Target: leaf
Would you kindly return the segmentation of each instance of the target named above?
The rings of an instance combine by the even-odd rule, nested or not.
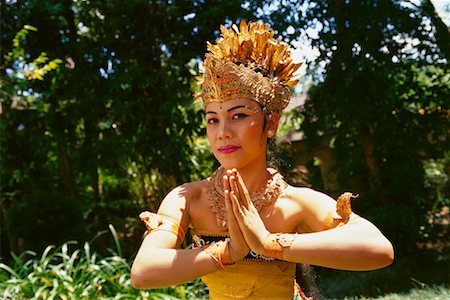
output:
[[[24,25],[24,27],[23,28],[27,30],[36,31],[37,31],[39,30],[35,27],[30,25]]]
[[[9,273],[17,278],[20,278],[20,276],[11,268],[3,263],[0,263],[0,268],[3,269]]]

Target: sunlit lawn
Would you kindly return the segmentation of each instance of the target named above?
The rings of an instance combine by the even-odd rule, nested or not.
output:
[[[403,293],[397,293],[387,294],[387,295],[374,298],[367,298],[361,297],[358,299],[375,299],[398,300],[406,300],[412,299],[423,300],[425,299],[446,300],[450,299],[450,290],[448,286],[441,285],[439,286],[433,286],[421,289],[413,289],[407,292]],[[351,297],[346,299],[352,299]]]
[[[393,265],[381,270],[366,272],[353,272],[322,269],[316,270],[317,277],[316,280],[324,299],[385,299],[392,300],[399,299],[403,300],[410,299],[450,299],[450,264],[449,259],[442,256],[437,256],[432,252],[424,252],[410,257],[396,257],[396,261]]]

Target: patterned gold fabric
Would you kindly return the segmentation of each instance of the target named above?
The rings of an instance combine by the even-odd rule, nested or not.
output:
[[[295,275],[295,264],[284,262],[264,262],[248,260],[244,259],[232,265],[226,266],[219,271],[205,275],[201,278],[210,290],[210,300],[241,299],[294,299]]]
[[[210,299],[215,300],[238,299],[294,299],[295,275],[296,264],[289,262],[277,260],[250,252],[244,259],[217,271],[206,275],[201,278],[208,287]],[[193,233],[195,247],[200,247],[206,244],[226,239],[227,235],[222,232],[217,233],[198,230],[194,230]]]

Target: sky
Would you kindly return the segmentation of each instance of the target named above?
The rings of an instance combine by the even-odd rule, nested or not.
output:
[[[446,0],[431,0],[437,11],[442,20],[446,23],[449,28],[450,25],[450,1]]]

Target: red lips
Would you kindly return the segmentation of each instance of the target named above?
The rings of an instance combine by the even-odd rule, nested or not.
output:
[[[227,154],[237,151],[240,147],[233,145],[224,145],[219,148],[219,151],[222,153]]]

